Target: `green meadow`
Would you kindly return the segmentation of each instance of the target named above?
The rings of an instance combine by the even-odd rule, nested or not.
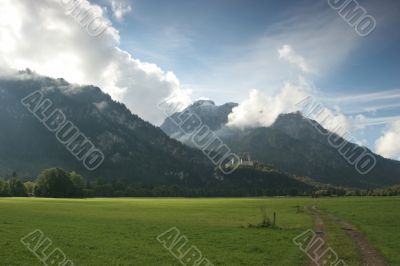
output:
[[[380,198],[368,197],[362,198],[338,198],[334,200],[330,199],[324,199],[318,200],[318,205],[323,211],[331,213],[346,220],[354,225],[358,229],[365,234],[370,243],[384,256],[389,265],[400,265],[400,197],[384,197]]]
[[[320,199],[298,198],[210,199],[143,199],[49,199],[27,198],[0,198],[0,265],[43,265],[41,261],[21,242],[21,238],[38,229],[52,241],[51,245],[44,253],[49,253],[57,247],[76,265],[183,265],[157,240],[157,236],[174,227],[188,239],[187,248],[194,246],[200,250],[203,256],[215,265],[304,265],[308,257],[292,242],[294,238],[314,225],[313,217],[302,207],[315,205],[325,213],[332,213],[350,222],[366,235],[371,242],[385,257],[391,265],[400,265],[400,256],[398,252],[400,245],[400,198],[340,198]],[[350,265],[359,265],[361,262],[353,243],[337,225],[327,220],[328,237],[330,246]],[[261,207],[265,207],[269,216],[276,212],[276,228],[261,228],[254,226],[261,222]]]

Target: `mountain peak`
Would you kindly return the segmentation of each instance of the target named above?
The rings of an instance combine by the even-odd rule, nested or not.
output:
[[[298,112],[280,114],[276,119],[272,126],[272,127],[276,128],[285,127],[288,125],[290,125],[298,127],[303,127],[306,125],[310,125],[310,119],[304,116],[303,115],[300,111],[296,111]]]
[[[316,140],[322,138],[318,132],[312,124],[309,119],[303,116],[301,112],[298,111],[293,113],[280,114],[275,121],[271,127],[280,131],[296,139],[311,138]]]
[[[348,161],[349,156],[355,159],[360,150],[356,144],[345,142],[345,146],[341,146],[340,149],[333,147],[328,138],[329,131],[316,121],[306,117],[300,112],[281,114],[277,117],[274,123],[269,127],[248,128],[247,130],[235,130],[229,131],[223,127],[228,120],[228,116],[237,104],[229,103],[219,106],[189,108],[198,115],[202,122],[210,128],[235,153],[249,153],[253,159],[260,162],[274,165],[283,170],[298,176],[307,176],[320,182],[343,186],[360,187],[365,188],[398,184],[400,179],[400,162],[390,161],[376,155],[376,168],[366,176],[356,171]],[[186,137],[174,123],[167,119],[161,127],[166,133],[188,145],[193,145],[191,138]],[[343,141],[336,136],[332,136],[335,141]]]
[[[208,106],[215,106],[215,102],[211,100],[199,100],[195,101],[192,105],[192,107]]]
[[[300,123],[298,122],[304,122],[307,118],[303,116],[301,112],[300,111],[296,111],[298,112],[280,114],[274,123],[275,124],[273,125],[281,123],[294,122]]]
[[[211,100],[206,100],[202,99],[195,102],[190,106],[181,112],[176,113],[171,117],[177,116],[183,112],[188,111],[194,112],[202,121],[203,123],[207,125],[210,129],[215,131],[221,129],[228,121],[228,116],[232,111],[232,109],[238,105],[235,103],[227,103],[219,106],[215,105],[215,102]],[[165,133],[178,139],[180,138],[176,136],[182,136],[182,132],[171,120],[167,118],[161,126],[161,128]]]

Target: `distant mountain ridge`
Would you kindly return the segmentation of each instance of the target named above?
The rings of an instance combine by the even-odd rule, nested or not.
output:
[[[122,104],[114,101],[97,87],[72,85],[62,79],[46,78],[27,71],[11,77],[0,77],[0,178],[10,176],[15,170],[22,179],[34,179],[44,168],[59,167],[69,171],[75,171],[94,181],[98,181],[102,184],[114,184],[118,187],[131,185],[147,191],[165,191],[156,195],[183,196],[249,196],[303,194],[309,193],[316,188],[272,167],[245,168],[240,167],[231,175],[222,175],[201,151],[189,147],[167,136],[161,129],[150,124],[133,114]],[[22,104],[20,100],[38,90],[59,109],[83,132],[104,155],[105,161],[94,171],[87,170],[80,161],[75,158],[64,145],[57,140],[55,134],[51,132]],[[192,106],[206,111],[201,114],[207,119],[208,114],[216,112],[218,114],[206,121],[217,128],[219,124],[226,123],[226,117],[234,104],[228,104],[217,108],[211,101],[203,101]]]
[[[220,138],[235,152],[240,153],[247,152],[251,154],[252,159],[274,165],[278,168],[298,176],[308,176],[320,182],[334,185],[361,188],[373,188],[400,184],[400,162],[384,158],[365,148],[365,150],[376,158],[376,164],[372,171],[365,175],[358,172],[353,165],[349,164],[335,147],[330,144],[327,136],[331,133],[316,122],[304,117],[299,113],[281,114],[270,127],[249,128],[242,130],[225,127],[229,111],[224,118],[225,114],[217,113],[210,114],[214,109],[204,112],[203,108],[193,108],[198,105],[195,103],[186,109],[197,113],[201,109],[201,117],[207,116],[218,117],[218,121],[222,121],[220,125],[212,124]],[[356,153],[362,147],[346,141],[333,133],[332,137],[338,142],[344,143],[342,152],[351,157],[352,152]],[[178,133],[174,133],[173,137],[191,146],[191,142]],[[173,129],[169,128],[166,132],[178,132],[178,128]],[[208,126],[207,117],[201,121]],[[178,116],[179,112],[173,115]]]
[[[276,175],[271,173],[279,172],[284,184],[303,191],[312,189],[292,180],[294,176],[307,176],[321,183],[358,188],[374,188],[400,184],[400,162],[374,155],[377,162],[373,171],[366,175],[362,175],[355,170],[328,141],[327,136],[318,131],[310,120],[297,113],[280,115],[270,127],[251,128],[242,130],[234,129],[225,126],[228,120],[228,115],[237,104],[229,103],[218,106],[210,100],[202,100],[194,103],[187,108],[198,115],[204,124],[209,126],[233,151],[239,154],[249,152],[253,160],[272,165],[279,170],[269,171],[253,169],[254,171],[241,170],[231,176],[227,175],[224,180],[219,179],[214,165],[199,151],[170,138],[161,129],[150,124],[133,114],[122,104],[114,101],[97,87],[72,85],[62,79],[54,79],[43,77],[30,73],[21,73],[19,77],[0,78],[0,176],[6,176],[15,171],[23,178],[35,177],[41,170],[51,167],[61,167],[69,171],[74,170],[88,177],[108,179],[121,178],[133,183],[187,186],[214,191],[212,195],[222,195],[227,193],[228,188],[235,194],[241,186],[248,186],[247,191],[241,191],[242,195],[254,195],[254,188],[258,186],[273,186],[270,191],[289,192],[277,189]],[[21,99],[39,89],[45,96],[53,101],[66,115],[105,155],[105,162],[96,171],[88,171],[70,153],[21,103]],[[169,118],[160,127],[172,137],[190,145],[175,124]],[[346,143],[350,152],[360,146],[352,143]],[[246,173],[242,178],[237,173]]]

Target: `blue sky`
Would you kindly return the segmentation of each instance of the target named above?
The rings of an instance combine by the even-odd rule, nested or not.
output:
[[[173,71],[179,78],[183,84],[200,88],[197,94],[215,99],[219,102],[230,100],[240,100],[240,96],[220,94],[218,90],[224,91],[236,86],[230,82],[229,71],[223,72],[221,77],[214,77],[217,66],[226,67],[226,62],[245,61],[245,56],[251,54],[249,50],[263,38],[270,36],[275,39],[281,37],[286,41],[299,41],[296,36],[301,31],[311,31],[310,38],[317,39],[321,29],[326,25],[328,30],[334,29],[331,46],[326,47],[319,55],[322,57],[332,53],[336,49],[348,49],[346,57],[338,62],[325,62],[320,65],[333,65],[313,78],[315,85],[323,91],[342,92],[342,94],[396,89],[400,87],[399,73],[400,69],[398,48],[400,37],[398,29],[400,18],[399,13],[400,3],[396,1],[359,1],[377,20],[377,28],[369,37],[359,37],[353,29],[324,1],[250,1],[242,0],[184,1],[178,0],[166,1],[130,0],[134,12],[125,17],[122,23],[114,22],[121,33],[121,46],[141,60],[155,63],[165,69]],[[268,84],[269,79],[265,78],[266,83],[257,83],[264,90],[273,90],[278,84]],[[260,69],[260,75],[270,76],[269,69]],[[343,48],[339,48],[341,40],[352,43]],[[301,54],[302,45],[290,44]],[[242,79],[246,79],[245,72],[236,74]],[[252,86],[253,82],[249,80],[241,84]],[[324,58],[310,58],[310,60],[324,61]],[[311,24],[300,26],[296,23]],[[259,60],[272,60],[266,57]],[[242,91],[250,89],[243,86]],[[271,49],[269,45],[264,49]],[[329,31],[324,34],[330,35]],[[250,66],[249,71],[253,70]]]
[[[288,44],[315,68],[315,73],[308,75],[301,74],[314,84],[325,104],[333,108],[340,108],[341,112],[349,116],[363,115],[367,118],[377,119],[382,122],[353,132],[356,139],[374,150],[374,143],[393,119],[400,114],[399,104],[400,84],[400,60],[399,50],[400,2],[394,0],[372,1],[358,1],[377,22],[377,26],[374,32],[366,37],[359,36],[325,1],[305,0],[301,1],[229,0],[183,1],[178,0],[160,1],[137,0],[128,2],[132,7],[132,12],[121,21],[113,21],[121,34],[121,46],[141,60],[154,63],[164,69],[173,71],[180,80],[183,86],[192,90],[192,98],[207,97],[221,104],[228,101],[242,102],[252,88],[267,94],[273,94],[287,80],[296,79],[299,74],[298,70],[280,60],[277,51],[283,44]],[[383,100],[369,93],[380,92],[384,94]],[[386,96],[385,91],[393,94],[392,100]],[[354,99],[345,97],[359,95]],[[364,93],[371,98],[363,98]],[[104,0],[101,4],[108,5]]]
[[[166,116],[156,108],[158,102],[175,94],[177,102],[187,104],[199,98],[209,98],[220,104],[233,101],[241,105],[230,115],[229,126],[269,126],[279,113],[295,111],[295,104],[308,95],[316,97],[334,117],[336,123],[345,126],[358,142],[387,157],[400,159],[400,79],[400,30],[400,2],[396,0],[358,0],[360,6],[376,20],[376,28],[370,35],[362,37],[327,3],[334,0],[199,0],[71,0],[80,11],[88,12],[99,19],[108,28],[99,36],[91,36],[68,7],[63,7],[58,0],[42,0],[34,3],[26,0],[1,0],[0,5],[0,66],[21,69],[28,67],[41,74],[53,77],[62,77],[71,82],[98,86],[115,99],[124,103],[133,113],[158,126]]]

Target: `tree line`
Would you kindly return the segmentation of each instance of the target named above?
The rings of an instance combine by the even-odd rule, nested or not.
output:
[[[90,181],[86,181],[84,177],[75,172],[67,172],[59,168],[52,168],[42,171],[38,177],[33,181],[22,182],[15,172],[7,179],[0,178],[0,197],[37,197],[60,198],[111,197],[248,197],[271,196],[306,196],[319,197],[342,196],[395,196],[400,195],[400,185],[385,188],[361,190],[337,187],[329,185],[317,185],[314,190],[308,191],[284,188],[286,186],[255,187],[235,186],[226,184],[217,186],[213,185],[208,185],[200,187],[189,187],[173,184],[160,184],[156,185],[135,183],[131,183],[125,179],[113,179],[109,180],[99,179]]]
[[[32,196],[41,197],[62,198],[85,197],[84,187],[85,189],[85,182],[82,176],[74,172],[67,173],[63,169],[57,168],[51,168],[43,171],[34,182],[30,181],[23,183],[15,172],[14,172],[9,180],[0,179],[0,196],[5,197],[23,197]]]
[[[278,177],[275,177],[275,183],[256,183],[250,182],[239,173],[226,182],[220,182],[214,179],[202,184],[160,183],[156,184],[146,183],[134,183],[130,180],[125,178],[99,179],[85,180],[85,178],[74,172],[69,173],[59,168],[45,169],[34,181],[22,182],[15,173],[7,180],[0,181],[0,196],[7,197],[7,196],[18,197],[32,196],[37,197],[64,198],[117,197],[248,197],[271,196],[308,196],[310,191],[305,191],[304,188],[291,186],[281,182],[276,183]],[[259,171],[258,174],[263,175]]]

